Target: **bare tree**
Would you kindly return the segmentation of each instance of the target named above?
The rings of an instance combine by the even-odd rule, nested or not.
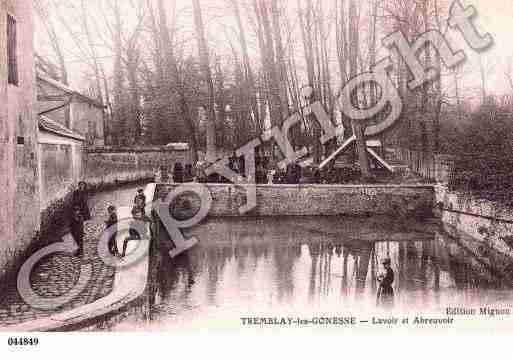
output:
[[[215,123],[216,119],[215,108],[215,96],[214,85],[210,68],[209,56],[201,10],[199,0],[193,0],[194,16],[194,20],[200,60],[200,65],[207,85],[208,97],[207,112],[209,118],[207,122],[207,156],[212,156],[215,152]],[[215,158],[207,158],[208,161],[213,161]]]
[[[348,12],[349,24],[349,47],[348,55],[349,59],[349,74],[351,79],[357,75],[358,67],[359,45],[359,31],[358,27],[359,19],[359,15],[356,6],[355,0],[349,0],[349,8]],[[366,179],[370,177],[370,171],[365,138],[364,133],[365,130],[361,122],[356,120],[352,120],[352,124],[356,140],[357,150],[360,168],[363,178]],[[352,100],[357,103],[356,93]]]
[[[52,19],[50,6],[52,2],[43,0],[34,0],[34,6],[39,19],[42,23],[45,29],[47,34],[50,41],[51,46],[54,52],[59,64],[60,75],[60,79],[64,84],[68,85],[68,76],[66,63],[60,39],[56,32],[54,23]]]
[[[258,125],[260,133],[264,128],[258,108],[255,80],[249,56],[248,48],[245,31],[242,22],[238,4],[238,0],[231,0],[232,5],[238,29],[239,40],[242,51],[242,55],[244,67],[244,80],[246,84],[245,93],[248,98],[255,121]]]

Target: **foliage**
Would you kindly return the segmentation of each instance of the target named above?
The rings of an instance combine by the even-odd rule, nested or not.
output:
[[[455,136],[449,150],[454,157],[454,161],[449,186],[454,189],[470,191],[478,191],[483,196],[489,198],[513,193],[513,116],[509,108],[502,107],[492,102],[484,105],[477,111],[470,115],[471,122],[462,129],[458,136]]]

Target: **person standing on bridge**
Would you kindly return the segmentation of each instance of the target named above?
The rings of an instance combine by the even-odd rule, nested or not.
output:
[[[146,202],[146,197],[144,193],[143,189],[139,189],[134,199],[134,204],[133,209],[136,208],[141,209],[145,214]]]
[[[377,305],[382,307],[388,309],[392,308],[394,304],[394,291],[392,287],[392,284],[394,280],[394,272],[391,267],[391,262],[390,258],[385,258],[382,262],[385,272],[384,274],[380,274],[377,279],[380,282],[377,294]]]
[[[142,188],[139,188],[135,197],[134,198],[134,204],[142,204],[143,209],[146,203],[146,197]]]
[[[181,162],[176,162],[173,169],[173,181],[176,183],[183,183],[184,181],[184,171],[183,166]]]
[[[184,172],[184,182],[193,182],[194,175],[193,170],[192,164],[188,163],[185,165]]]
[[[90,211],[88,204],[89,195],[87,185],[87,183],[81,180],[78,184],[78,188],[73,192],[72,203],[74,208],[76,206],[80,208],[80,212],[84,221],[87,221],[91,219]]]

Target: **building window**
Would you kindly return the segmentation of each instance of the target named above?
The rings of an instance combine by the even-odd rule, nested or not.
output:
[[[16,20],[11,15],[7,15],[7,39],[8,41],[7,45],[8,67],[8,84],[18,85],[18,74],[17,51],[17,35]]]

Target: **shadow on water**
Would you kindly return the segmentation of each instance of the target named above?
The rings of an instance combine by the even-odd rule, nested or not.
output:
[[[200,244],[172,260],[167,254],[169,240],[164,233],[160,239],[160,259],[155,278],[150,311],[152,320],[171,325],[204,318],[221,318],[231,315],[291,311],[296,314],[317,311],[341,310],[347,304],[371,309],[375,307],[380,275],[383,271],[382,260],[389,257],[395,276],[393,286],[396,308],[420,308],[446,305],[446,301],[456,304],[487,297],[493,301],[496,291],[500,291],[501,298],[513,299],[510,288],[511,278],[496,271],[491,263],[481,258],[445,232],[439,223],[427,222],[394,223],[390,218],[307,217],[285,218],[211,218],[185,234],[200,238]]]

